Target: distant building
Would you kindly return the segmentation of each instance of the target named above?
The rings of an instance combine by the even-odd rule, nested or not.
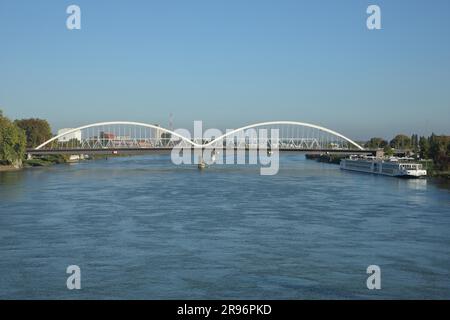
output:
[[[100,132],[100,138],[106,140],[111,140],[118,139],[121,137],[115,136],[113,133],[103,132],[104,131]]]
[[[58,138],[58,142],[67,142],[73,139],[80,141],[81,141],[81,132],[82,131],[78,130],[71,133]],[[65,134],[63,133],[67,132],[74,129],[72,128],[65,128],[58,130],[58,135]]]
[[[156,141],[160,141],[162,137],[163,131],[162,129],[156,129],[155,136]],[[160,127],[160,125],[158,124],[154,124],[155,126]]]

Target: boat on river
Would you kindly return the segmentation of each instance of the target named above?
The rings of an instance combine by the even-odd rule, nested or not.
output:
[[[342,159],[340,163],[340,168],[343,170],[355,171],[390,176],[394,177],[417,178],[423,177],[427,175],[427,171],[424,169],[422,164],[418,163],[411,158],[398,158],[394,157],[388,158],[381,158],[370,156],[351,156],[348,158]]]

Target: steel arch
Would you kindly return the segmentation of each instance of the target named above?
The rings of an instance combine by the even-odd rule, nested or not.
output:
[[[290,121],[271,121],[269,122],[264,122],[253,124],[236,129],[229,132],[223,135],[218,137],[212,141],[204,145],[205,147],[213,144],[216,142],[226,138],[227,137],[233,135],[238,132],[241,131],[262,126],[279,125],[295,125],[312,128],[320,130],[341,138],[345,140],[361,150],[365,149],[352,140],[346,137],[345,136],[327,128],[312,124],[302,122]]]
[[[361,150],[365,149],[352,140],[337,132],[318,125],[294,121],[274,121],[257,123],[238,128],[220,136],[205,144],[199,144],[173,131],[159,126],[139,122],[119,121],[113,121],[111,122],[103,122],[90,124],[69,130],[48,140],[37,147],[36,150],[40,149],[46,145],[66,135],[85,129],[99,126],[116,125],[132,125],[144,127],[163,131],[179,138],[195,147],[208,147],[219,141],[240,131],[263,126],[278,125],[294,125],[312,128],[329,133],[345,140],[354,146]]]
[[[67,131],[48,140],[37,147],[36,148],[37,151],[49,143],[58,139],[64,136],[84,129],[100,126],[117,125],[132,125],[144,127],[163,131],[179,138],[195,146],[202,147],[202,145],[195,143],[184,136],[180,135],[173,131],[165,128],[154,125],[136,122],[122,121],[113,121],[111,122],[103,122],[91,124],[72,129]]]

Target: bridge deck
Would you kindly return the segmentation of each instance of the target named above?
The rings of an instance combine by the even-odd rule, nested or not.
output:
[[[96,155],[104,155],[119,154],[126,155],[141,154],[164,153],[169,152],[174,148],[170,147],[165,148],[161,147],[156,148],[128,148],[106,149],[78,149],[80,148],[72,149],[27,149],[27,153],[30,155],[75,155],[79,154]],[[375,154],[376,150],[343,149],[304,149],[282,148],[277,149],[281,152],[327,153],[344,154]],[[235,152],[239,150],[256,150],[254,149],[250,149],[234,148]],[[223,150],[229,150],[228,148]]]

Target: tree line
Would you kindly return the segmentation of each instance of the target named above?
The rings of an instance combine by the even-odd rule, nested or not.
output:
[[[2,114],[4,113],[0,109],[0,165],[12,165],[17,167],[21,166],[22,162],[25,158],[26,148],[34,148],[46,141],[52,137],[51,128],[49,124],[46,120],[33,118],[27,119],[23,119],[12,121]]]
[[[442,135],[437,135],[433,133],[431,136],[427,137],[414,134],[411,136],[400,134],[396,135],[392,140],[388,141],[382,138],[376,137],[370,139],[364,146],[370,149],[384,149],[386,154],[392,154],[392,149],[398,149],[408,151],[410,151],[418,156],[422,159],[426,159],[433,160],[434,168],[439,171],[448,171],[450,164],[450,136]]]

